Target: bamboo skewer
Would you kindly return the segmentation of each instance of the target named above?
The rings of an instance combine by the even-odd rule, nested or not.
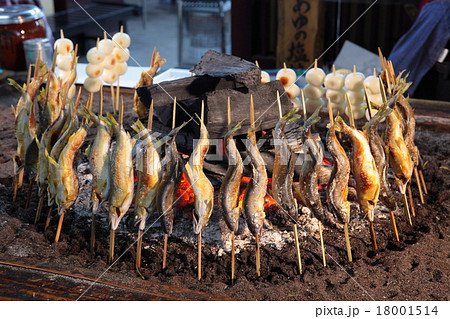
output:
[[[25,209],[27,209],[28,208],[31,201],[32,194],[34,181],[35,181],[35,178],[34,178],[30,180],[27,194],[27,197],[25,205]]]
[[[198,280],[201,280],[202,275],[201,262],[201,256],[202,238],[202,232],[200,231],[198,235]]]
[[[113,109],[113,114],[116,115],[116,111],[115,98],[114,88],[113,84],[110,85],[111,95],[111,101]]]
[[[302,266],[300,249],[299,242],[297,227],[297,224],[295,223],[294,222],[293,226],[295,241],[296,250],[298,267],[299,271],[299,274],[302,274]]]
[[[44,228],[44,231],[46,231],[49,226],[51,220],[51,216],[53,208],[53,206],[49,207],[49,208],[47,216],[46,221]]]
[[[412,221],[408,205],[408,200],[406,196],[406,192],[401,195],[403,195],[404,205],[405,214],[406,214],[409,224],[412,225]]]
[[[376,234],[374,228],[373,222],[371,221],[369,221],[369,226],[371,235],[372,243],[372,244],[374,251],[377,251],[378,249],[376,238]]]
[[[415,211],[413,199],[411,190],[410,183],[408,183],[407,188],[408,196],[409,200],[409,204],[411,208],[411,213],[414,218],[416,216]]]
[[[305,122],[307,118],[306,105],[305,100],[304,93],[303,89],[301,89],[301,93],[302,109]]]
[[[401,241],[399,239],[398,229],[397,231],[396,221],[395,218],[394,211],[390,211],[391,222],[393,227],[396,240],[397,242]]]
[[[346,91],[345,96],[347,103],[347,108],[350,110],[348,111],[349,115],[350,125],[354,128],[356,128],[353,112],[352,107],[348,94]]]
[[[423,194],[421,182],[418,171],[417,166],[414,169],[414,175],[417,182],[417,186],[419,191],[419,193],[421,204],[423,204],[425,203]]]
[[[111,263],[112,263],[114,259],[114,255],[115,237],[115,230],[111,229],[110,232],[109,254],[109,258],[108,262]]]
[[[346,246],[348,258],[349,261],[352,262],[352,255],[350,242],[348,230],[348,224],[346,221],[344,224],[344,231]],[[330,125],[332,126],[334,125],[334,121],[333,116],[331,105],[331,100],[332,99],[328,98],[328,105],[329,105],[328,109],[329,113],[329,117]]]
[[[427,187],[423,176],[423,172],[422,170],[418,170],[420,178],[423,188],[425,194],[428,194]]]
[[[39,220],[41,211],[44,204],[44,202],[46,195],[46,187],[42,186],[45,188],[41,196],[40,195],[38,206],[36,212],[34,223],[36,225]]]
[[[321,221],[319,220],[318,224],[319,226],[319,231],[320,239],[322,254],[323,266],[326,267],[327,265],[326,258],[326,254],[325,250],[323,234],[322,225]]]
[[[63,222],[65,213],[63,210],[60,214],[59,220],[56,232],[54,241],[55,243],[59,241],[59,239]]]

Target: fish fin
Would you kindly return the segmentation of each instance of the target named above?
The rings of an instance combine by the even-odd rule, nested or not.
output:
[[[9,85],[11,85],[12,86],[22,94],[25,94],[26,92],[26,90],[17,83],[17,82],[10,78],[8,78]]]
[[[288,113],[283,116],[283,120],[287,123],[290,123],[302,117],[298,114],[297,113],[299,109],[298,107],[293,107]]]
[[[131,128],[137,133],[139,133],[145,129],[145,127],[142,122],[138,119],[135,123],[131,125]]]
[[[178,134],[178,132],[192,120],[192,118],[190,119],[189,120],[184,122],[179,126],[175,128],[171,131],[169,132],[168,136],[172,136]]]
[[[56,167],[58,166],[58,163],[52,158],[48,152],[47,148],[46,150],[45,148],[45,155],[49,162],[51,164]]]
[[[85,156],[88,157],[90,156],[91,150],[91,144],[89,144],[84,153]]]
[[[232,128],[226,133],[225,137],[232,135],[242,127],[242,123],[246,120],[243,120],[239,122]]]
[[[344,131],[347,125],[346,124],[340,115],[335,118],[334,124],[336,131],[340,132]]]
[[[109,122],[113,125],[118,125],[118,123],[111,113],[108,112],[107,114],[107,118]]]
[[[16,115],[17,117],[16,110],[12,104],[11,107],[14,117],[15,116],[16,118]]]

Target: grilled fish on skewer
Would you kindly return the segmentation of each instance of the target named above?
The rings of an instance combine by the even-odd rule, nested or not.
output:
[[[356,129],[349,126],[344,122],[342,118],[338,116],[335,121],[337,131],[340,131],[349,136],[352,142],[351,168],[356,182],[356,186],[358,201],[365,216],[372,223],[374,219],[374,209],[378,201],[380,189],[380,180],[376,164],[372,155],[369,144],[365,135]]]
[[[116,137],[116,143],[111,154],[110,163],[110,190],[108,198],[109,208],[109,217],[112,231],[116,230],[121,220],[130,207],[133,198],[134,182],[132,159],[132,147],[133,149],[131,138],[121,125],[114,119],[112,115],[108,113],[107,116]]]
[[[396,210],[396,204],[392,197],[390,187],[387,178],[387,173],[388,165],[383,142],[377,131],[378,124],[388,115],[392,112],[392,109],[387,107],[385,104],[384,109],[382,107],[368,123],[366,131],[367,131],[368,140],[372,155],[374,159],[380,179],[380,195],[383,202],[391,211]]]
[[[247,223],[249,229],[254,236],[261,236],[265,215],[264,208],[265,198],[268,180],[264,161],[257,147],[256,134],[255,135],[256,128],[252,127],[248,129],[247,138],[247,151],[251,160],[252,173],[251,178],[245,190],[243,201],[243,210]]]
[[[161,167],[160,157],[155,146],[151,135],[151,131],[143,126],[143,125],[139,120],[131,127],[142,136],[142,141],[140,142],[138,151],[136,155],[137,187],[134,202],[137,221],[139,225],[139,230],[144,230],[147,213],[147,209],[154,206],[157,193],[157,188],[159,184]]]
[[[294,197],[292,185],[296,158],[295,153],[290,150],[284,131],[286,124],[290,123],[299,118],[300,116],[296,114],[298,108],[294,108],[278,121],[273,134],[275,145],[275,157],[272,180],[272,194],[275,201],[288,215],[292,219],[297,220],[298,210],[297,202]]]
[[[348,183],[350,172],[350,163],[345,151],[339,142],[336,136],[336,130],[333,124],[329,129],[327,134],[326,141],[328,151],[332,155],[334,163],[333,168],[327,187],[327,201],[329,209],[344,223],[348,223],[350,220],[350,204],[347,199],[348,195]]]
[[[200,137],[188,163],[187,162],[185,167],[194,195],[194,220],[193,218],[194,233],[197,234],[201,233],[208,222],[213,209],[214,193],[214,189],[211,183],[203,171],[203,167],[204,159],[209,149],[209,145],[208,132],[203,122],[203,104],[202,106],[202,118],[200,119]]]
[[[244,168],[242,159],[235,142],[233,138],[234,133],[241,128],[241,122],[227,132],[224,138],[226,151],[228,158],[228,169],[220,187],[218,201],[221,208],[224,219],[230,231],[237,231],[240,212],[238,200],[239,198],[239,189]]]

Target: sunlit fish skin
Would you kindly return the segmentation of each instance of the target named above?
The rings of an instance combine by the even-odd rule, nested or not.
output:
[[[112,127],[116,138],[116,142],[111,154],[110,163],[110,179],[111,177],[110,192],[108,197],[109,209],[109,215],[111,226],[111,230],[116,230],[121,220],[128,210],[133,200],[134,182],[132,159],[132,143],[130,135],[125,131],[123,127],[118,124],[111,114],[107,115]]]
[[[333,159],[334,163],[330,178],[327,187],[327,201],[329,209],[344,223],[348,223],[350,220],[350,203],[347,199],[348,195],[348,184],[350,172],[350,163],[346,153],[336,136],[336,131],[334,125],[329,128],[326,139],[327,148]]]
[[[356,129],[346,125],[342,118],[338,116],[335,121],[337,130],[342,132],[350,137],[352,144],[351,168],[356,182],[356,187],[359,204],[366,218],[372,223],[374,219],[374,209],[378,201],[380,189],[380,180],[375,161],[371,153],[369,143],[365,135]]]
[[[225,221],[230,231],[237,231],[239,226],[238,222],[240,213],[240,209],[238,201],[239,199],[239,190],[244,168],[243,162],[232,135],[242,127],[240,122],[235,127],[228,131],[224,138],[226,151],[228,158],[228,169],[220,187],[218,201]]]
[[[90,170],[93,177],[92,182],[92,187],[91,200],[93,212],[97,212],[99,208],[100,203],[107,200],[110,190],[110,186],[109,155],[111,139],[111,130],[110,123],[104,118],[100,116],[97,116],[88,110],[87,108],[83,108],[82,113],[90,119],[96,126],[96,135],[93,142],[90,147],[88,155]]]
[[[392,112],[392,109],[387,107],[386,106],[378,111],[379,112],[368,122],[366,131],[367,133],[370,149],[375,162],[380,179],[380,198],[383,202],[391,211],[396,209],[396,204],[392,196],[389,184],[387,178],[387,172],[388,166],[384,143],[378,133],[377,128],[379,123],[388,115]]]
[[[394,109],[402,115],[405,122],[404,130],[403,135],[404,140],[409,152],[410,152],[411,158],[414,163],[414,166],[417,166],[419,161],[419,152],[417,147],[414,142],[415,126],[416,123],[413,109],[412,108],[409,103],[401,93],[396,100],[396,102],[394,105]]]
[[[284,134],[285,125],[301,117],[296,114],[298,108],[293,108],[290,112],[280,119],[277,123],[273,134],[275,143],[274,148],[275,156],[272,179],[272,194],[275,201],[286,214],[292,219],[297,220],[298,214],[298,206],[293,194],[293,180],[296,156],[291,150]]]
[[[161,166],[160,157],[154,143],[151,135],[151,131],[144,127],[139,120],[133,125],[133,129],[137,132],[142,135],[142,140],[139,145],[138,151],[136,155],[136,163],[137,185],[134,202],[135,212],[140,231],[145,228],[145,223],[148,213],[147,211],[150,207],[155,206],[155,201],[160,178]]]
[[[401,193],[405,195],[406,186],[410,179],[413,171],[414,165],[407,146],[403,137],[403,131],[400,119],[400,115],[398,112],[394,111],[387,116],[387,124],[385,136],[386,142],[385,142],[389,160],[389,164],[394,172],[396,182]]]
[[[247,151],[251,160],[252,174],[251,178],[246,188],[243,200],[243,210],[247,223],[249,229],[254,236],[261,236],[265,215],[264,208],[265,198],[268,180],[264,161],[258,149],[256,140],[255,129],[249,128],[247,136]]]
[[[61,214],[71,207],[77,198],[79,189],[79,183],[75,168],[74,167],[74,160],[76,153],[83,143],[87,134],[87,130],[90,124],[86,123],[70,136],[68,141],[61,153],[57,162],[47,154],[52,167],[50,171],[51,174],[55,174],[55,178],[58,182],[57,188],[57,192],[55,200],[59,210],[59,214]]]
[[[161,162],[161,178],[157,192],[156,201],[156,208],[162,224],[163,231],[167,234],[172,233],[174,215],[173,208],[175,199],[175,195],[181,181],[183,170],[182,160],[178,153],[175,140],[178,133],[187,123],[185,122],[179,127],[173,130],[169,134],[169,139],[165,144],[165,154]]]
[[[189,160],[185,167],[194,195],[194,216],[193,221],[194,233],[198,234],[203,231],[204,227],[208,224],[209,219],[212,213],[214,202],[214,189],[211,183],[205,174],[203,170],[204,159],[209,149],[209,143],[208,132],[203,122],[199,118],[200,124],[200,138],[197,142],[197,144]]]
[[[46,102],[44,99],[45,111],[45,116],[48,120],[49,124],[53,123],[59,115],[63,106],[62,105],[62,96],[61,98],[62,89],[61,80],[57,77],[55,73],[50,72],[48,79],[49,83],[48,93],[46,96]]]

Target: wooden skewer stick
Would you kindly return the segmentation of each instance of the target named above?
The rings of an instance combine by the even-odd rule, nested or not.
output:
[[[381,77],[379,77],[379,81],[380,89],[382,95],[382,99],[383,103],[386,103],[387,101],[387,99],[384,85],[382,81]]]
[[[198,235],[198,280],[201,280],[202,275],[201,260],[202,262],[201,256],[202,238],[202,232],[200,231]]]
[[[353,65],[353,74],[356,75],[356,65]]]
[[[287,71],[287,67],[285,62],[283,62],[283,65],[284,71]]]
[[[109,258],[108,262],[111,263],[112,263],[114,259],[114,255],[115,239],[115,230],[111,229],[110,230],[110,235],[109,252]]]
[[[116,95],[116,100],[115,104],[118,108],[119,104],[119,95],[120,89],[119,78],[118,76],[117,83],[115,91]]]
[[[254,110],[253,97],[251,93],[250,98],[250,125],[253,130],[255,127],[255,117]]]
[[[282,114],[282,110],[280,98],[279,92],[277,89],[277,101],[279,113],[279,119],[281,119],[283,115]]]
[[[346,92],[345,95],[345,97],[347,101],[347,107],[349,111],[348,110],[349,116],[350,124],[352,128],[356,128],[353,112],[352,107],[348,94],[348,92]]]
[[[122,129],[123,126],[124,110],[124,102],[123,97],[122,95],[121,102],[121,107],[119,111],[119,124]]]
[[[317,59],[315,59],[314,64],[314,70],[317,70],[318,62],[317,64]]]
[[[364,84],[364,90],[366,102],[369,116],[370,120],[373,117],[372,112],[371,104],[367,89],[367,88]]]
[[[326,259],[326,255],[325,251],[324,242],[323,234],[322,225],[321,221],[318,222],[319,227],[319,231],[321,247],[322,252],[323,266],[325,267],[327,266]]]
[[[334,77],[336,74],[336,68],[334,64],[332,66],[332,73]]]
[[[140,274],[141,263],[142,245],[143,230],[139,229],[138,232],[137,244],[136,257],[136,269]]]
[[[299,271],[299,274],[302,274],[302,266],[300,249],[299,242],[297,227],[297,224],[295,223],[294,222],[293,227],[295,242],[296,250],[298,267]]]
[[[410,183],[408,183],[407,188],[408,196],[409,200],[409,204],[411,208],[411,212],[413,217],[415,217],[416,216],[415,211],[415,210],[412,194],[411,190]]]
[[[404,203],[404,207],[407,218],[410,225],[412,225],[412,221],[408,205],[408,200],[406,196],[406,192],[402,194],[403,196]]]
[[[162,269],[164,270],[166,267],[167,248],[168,244],[168,235],[166,232],[164,236],[163,253],[163,260]]]
[[[261,273],[260,272],[260,242],[259,235],[257,234],[255,239],[256,239],[256,272],[258,277],[260,277]]]
[[[396,240],[397,242],[401,241],[399,239],[398,229],[397,231],[396,221],[395,218],[394,211],[390,211],[391,222],[393,227]]]
[[[346,245],[348,260],[350,262],[352,262],[352,255],[350,241],[349,237],[348,222],[344,223],[344,233],[345,237]]]
[[[46,221],[44,228],[44,231],[46,231],[49,226],[51,220],[51,216],[52,212],[54,206],[53,206],[49,207],[49,208],[47,216]]]
[[[113,114],[116,115],[116,110],[115,99],[114,88],[113,84],[110,85],[111,95],[111,101],[113,110]]]
[[[35,225],[39,221],[40,213],[41,213],[44,202],[46,195],[46,189],[44,189],[44,190],[41,196],[40,195],[38,206],[36,212],[34,223]]]
[[[176,97],[174,98],[173,109],[173,113],[172,128],[173,129],[175,128],[176,118],[176,107],[177,103],[176,101]]]
[[[55,243],[59,241],[59,239],[63,222],[65,213],[63,209],[60,215],[58,224],[54,241]]]
[[[369,221],[369,226],[371,235],[372,243],[372,244],[374,251],[377,251],[378,249],[376,238],[376,234],[374,228],[373,222],[371,221]]]
[[[305,122],[307,118],[306,105],[305,100],[304,93],[303,89],[301,89],[301,94],[302,108],[304,119]]]
[[[423,187],[423,189],[425,193],[425,194],[429,194],[428,193],[425,181],[423,175],[423,171],[421,170],[417,171],[419,172],[420,179]]]
[[[25,205],[25,209],[27,209],[28,208],[31,201],[33,186],[34,182],[36,179],[37,178],[32,178],[29,183],[28,191],[27,196],[26,202]]]
[[[376,68],[373,68],[373,76],[376,77],[377,77],[377,73]]]
[[[232,232],[231,233],[231,243],[232,247],[231,252],[231,281],[232,285],[234,284],[235,276],[235,235],[234,231]]]
[[[260,68],[259,64],[257,60],[255,60],[255,65],[259,68]]]
[[[422,188],[421,181],[419,176],[417,167],[415,167],[414,170],[414,174],[417,184],[417,186],[419,191],[419,195],[420,199],[422,205],[423,204],[425,203]]]

